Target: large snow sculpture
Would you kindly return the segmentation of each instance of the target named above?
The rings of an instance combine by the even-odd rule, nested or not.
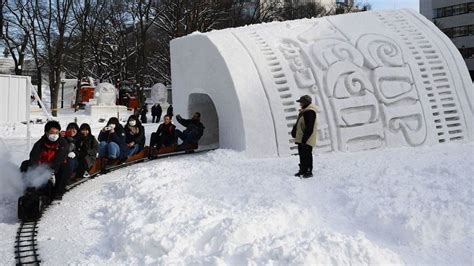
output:
[[[162,104],[162,105],[167,103],[167,99],[168,89],[164,84],[160,83],[155,83],[151,88],[151,98],[153,103],[158,103]]]
[[[114,85],[109,83],[104,82],[97,85],[96,89],[96,93],[97,103],[100,106],[115,106],[116,104],[117,93]]]
[[[104,82],[105,83],[100,83],[96,86],[95,93],[96,104],[91,104],[86,107],[87,112],[91,115],[96,116],[94,115],[99,115],[107,117],[114,116],[127,117],[132,113],[128,111],[126,106],[120,106],[116,105],[116,101],[118,93],[114,85],[110,83]]]
[[[189,101],[193,94],[207,94],[215,106],[218,119],[218,137],[221,147],[247,151],[250,155],[259,156],[288,155],[296,152],[296,147],[289,133],[297,118],[299,107],[295,101],[302,95],[310,94],[321,108],[318,118],[318,142],[316,151],[355,151],[388,147],[429,145],[459,140],[473,140],[473,89],[465,63],[456,48],[447,37],[425,18],[411,10],[368,12],[305,20],[265,24],[212,32],[205,34],[193,34],[173,41],[171,45],[173,95],[176,111],[184,113],[192,112]]]

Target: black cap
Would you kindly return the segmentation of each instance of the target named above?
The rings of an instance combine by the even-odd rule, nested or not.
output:
[[[295,102],[299,102],[305,104],[311,104],[312,100],[311,96],[307,95],[303,95],[305,96],[301,96],[300,99],[299,99]]]
[[[59,130],[61,130],[61,127],[59,122],[58,121],[50,120],[52,121],[48,121],[45,125],[45,132],[48,132],[51,128],[55,128]]]

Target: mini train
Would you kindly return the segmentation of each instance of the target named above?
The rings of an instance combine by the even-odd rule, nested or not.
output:
[[[86,177],[81,177],[71,176],[65,190],[69,191],[80,184],[95,178],[100,175],[122,168],[142,162],[153,160],[163,157],[167,157],[185,154],[194,153],[198,148],[197,144],[176,145],[167,146],[158,149],[151,147],[145,146],[143,150],[136,154],[128,157],[126,161],[115,160],[111,161],[106,161],[100,158],[96,159],[95,163],[89,171],[89,175]],[[23,222],[30,222],[37,221],[41,216],[43,212],[52,202],[52,192],[54,184],[54,177],[45,184],[39,188],[33,187],[28,187],[18,201],[18,219]]]

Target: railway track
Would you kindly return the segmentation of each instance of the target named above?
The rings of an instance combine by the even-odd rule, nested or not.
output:
[[[16,265],[41,265],[41,260],[38,250],[39,250],[37,238],[39,232],[38,227],[40,219],[32,222],[20,222],[16,235],[14,249]],[[99,176],[124,168],[141,163],[155,160],[161,158],[174,157],[189,154],[195,154],[204,153],[215,149],[214,147],[209,149],[197,150],[190,153],[183,151],[172,153],[158,155],[153,158],[144,158],[134,161],[112,166],[106,169],[106,171],[96,173],[88,177],[70,184],[66,188],[66,193],[80,185]],[[43,211],[43,213],[47,208],[47,206]]]

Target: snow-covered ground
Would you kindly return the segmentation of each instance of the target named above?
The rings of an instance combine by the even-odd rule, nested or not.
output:
[[[161,159],[117,171],[86,183],[66,194],[62,202],[48,209],[40,224],[39,251],[46,265],[83,264],[157,264],[244,265],[248,264],[305,265],[323,264],[348,265],[382,264],[473,265],[474,205],[473,199],[474,143],[454,143],[416,149],[404,148],[368,152],[323,154],[315,157],[315,178],[304,180],[293,177],[297,164],[297,157],[285,158],[251,159],[238,152],[226,150]],[[17,176],[16,168],[21,156],[20,152],[16,155],[8,155],[14,163],[9,162],[3,154],[1,165],[0,212],[0,255],[4,264],[13,264],[13,245],[16,226],[16,198],[22,186],[11,177]],[[21,139],[21,129],[17,127],[17,134],[2,133],[8,145],[25,146]],[[41,135],[42,125],[37,125],[35,136]],[[65,113],[61,119],[64,123],[72,117]],[[94,122],[93,127],[99,129],[102,124]],[[156,125],[147,127],[150,134]],[[78,120],[89,119],[83,115]]]

